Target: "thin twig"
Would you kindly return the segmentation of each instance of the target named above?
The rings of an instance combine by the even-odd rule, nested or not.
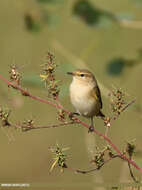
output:
[[[132,171],[132,169],[130,163],[128,161],[129,172],[130,170],[130,175],[133,180],[135,183],[139,183],[139,182],[135,177]]]
[[[126,105],[122,108],[121,112],[125,111],[126,109],[134,103],[136,102],[136,99],[134,99],[131,101]]]
[[[88,170],[75,170],[75,172],[85,174],[93,172],[97,170],[100,170],[104,165],[110,161],[115,158],[122,158],[118,155],[113,155],[113,157],[111,157],[105,161],[98,167]]]
[[[134,182],[137,183],[139,182],[135,177],[132,170],[130,163],[128,161],[129,172],[130,170],[130,175]],[[132,159],[130,155],[129,156],[130,161]]]
[[[109,158],[109,159],[105,161],[98,167],[92,168],[94,169],[87,170],[71,169],[73,170],[77,173],[85,174],[93,172],[97,170],[100,170],[102,167],[113,159],[115,158],[119,158],[123,160],[125,160],[119,155],[113,155],[113,156]],[[135,177],[132,171],[130,163],[128,161],[128,164],[130,175],[134,182],[137,183],[139,182]]]
[[[28,126],[18,125],[20,124],[13,126],[16,128],[22,129],[24,132],[35,129],[41,129],[45,128],[43,129],[47,128],[45,129],[50,128],[57,128],[63,126],[72,125],[70,124],[74,124],[77,122],[74,121],[70,121],[72,122],[66,122],[58,124],[51,125],[47,126]]]
[[[0,79],[6,83],[7,83],[10,88],[10,86],[13,87],[15,89],[20,91],[22,95],[30,98],[41,102],[44,103],[48,104],[60,109],[63,108],[61,106],[54,103],[46,99],[46,100],[41,98],[37,96],[33,96],[30,92],[27,91],[29,90],[26,90],[16,84],[13,83],[4,78],[1,74],[0,77]]]

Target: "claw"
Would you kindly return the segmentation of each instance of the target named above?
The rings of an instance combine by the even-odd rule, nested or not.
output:
[[[73,120],[73,118],[76,114],[78,117],[79,113],[73,112],[72,111],[69,115],[70,120]]]
[[[89,133],[94,131],[94,126],[90,126],[88,132]]]

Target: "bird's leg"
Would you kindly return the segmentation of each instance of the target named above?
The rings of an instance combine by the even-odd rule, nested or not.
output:
[[[76,112],[72,112],[69,114],[69,118],[72,120],[75,115],[79,116],[80,114]]]
[[[91,132],[95,131],[94,130],[94,126],[93,117],[91,117],[91,124],[89,128],[88,133]]]

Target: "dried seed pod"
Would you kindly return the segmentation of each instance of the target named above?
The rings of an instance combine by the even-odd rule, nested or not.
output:
[[[17,68],[17,66],[13,65],[11,66],[10,67],[10,72],[9,70],[10,77],[10,81],[13,82],[14,82],[18,85],[20,85],[21,79],[22,78],[20,73],[19,72]]]
[[[64,110],[60,109],[59,108],[58,113],[57,119],[62,122],[65,122],[66,118],[66,114]]]

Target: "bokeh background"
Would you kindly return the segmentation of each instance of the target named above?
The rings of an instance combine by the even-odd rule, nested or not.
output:
[[[141,127],[142,119],[142,92],[141,88],[142,76],[142,0],[120,0],[118,1],[110,0],[25,0],[1,0],[0,3],[0,69],[0,74],[8,78],[10,65],[17,65],[23,77],[22,84],[34,94],[46,98],[47,94],[46,90],[41,82],[40,74],[41,70],[41,66],[48,51],[54,53],[56,63],[59,65],[57,71],[57,78],[62,81],[60,100],[65,107],[73,112],[73,108],[70,103],[68,90],[71,79],[65,72],[72,71],[78,68],[87,68],[95,74],[100,84],[104,106],[103,112],[109,115],[110,109],[110,103],[106,89],[121,88],[126,92],[129,100],[136,97],[136,103],[120,116],[120,117],[113,125],[109,133],[113,142],[121,148],[125,147],[125,142],[131,140],[136,139],[136,143],[137,147],[135,157],[136,162],[142,167],[142,156],[141,152],[142,140],[142,131]],[[76,174],[70,171],[65,171],[62,175],[57,167],[50,175],[49,170],[52,163],[52,154],[48,149],[57,143],[63,147],[71,147],[68,151],[68,165],[73,168],[86,169],[93,167],[89,162],[97,144],[103,147],[104,141],[87,132],[83,127],[71,126],[53,129],[46,129],[31,131],[24,133],[18,130],[2,128],[0,130],[0,148],[1,152],[0,161],[0,183],[31,183],[31,188],[60,189],[97,189],[99,185],[102,189],[127,183],[132,182],[128,171],[127,164],[119,160],[114,160],[99,171],[85,175],[80,174]],[[0,84],[0,105],[12,109],[11,121],[15,122],[22,121],[27,118],[35,120],[37,125],[47,125],[56,123],[56,110],[52,107],[29,99],[10,89],[1,81]],[[101,120],[96,117],[95,124],[97,129],[104,133],[105,129]],[[140,178],[140,173],[134,170],[135,175]]]

